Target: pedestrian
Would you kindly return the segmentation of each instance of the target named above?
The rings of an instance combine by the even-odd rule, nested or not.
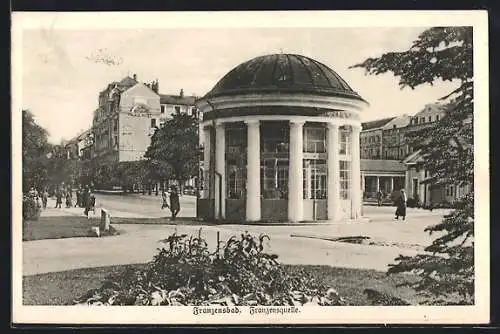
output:
[[[81,191],[79,187],[76,191],[76,199],[74,207],[80,207],[81,201]]]
[[[85,209],[87,208],[87,204],[89,199],[89,190],[88,186],[86,186],[81,196],[81,207],[85,208]],[[87,215],[87,211],[85,211],[85,215]]]
[[[48,192],[46,188],[45,188],[43,192],[42,193],[42,201],[43,209],[46,209],[47,208],[48,196]]]
[[[377,196],[377,203],[379,207],[382,205],[382,201],[383,195],[381,191],[379,190],[378,189]]]
[[[402,216],[402,220],[405,220],[406,215],[407,203],[407,197],[404,189],[401,189],[401,191],[400,195],[397,200],[397,207],[395,215],[396,220],[399,220],[399,216]]]
[[[162,194],[162,204],[161,209],[163,210],[165,208],[169,208],[167,196],[167,194],[165,190],[166,189],[163,189]]]
[[[95,206],[96,200],[94,194],[91,192],[89,192],[87,197],[87,201],[85,206],[85,210],[84,212],[87,217],[88,218],[89,218],[89,214],[91,210],[95,215]]]
[[[175,219],[180,210],[179,195],[175,186],[174,185],[171,189],[170,196],[170,208],[172,215],[172,220],[176,220]]]
[[[62,202],[63,193],[62,190],[58,189],[56,193],[56,206],[54,207],[58,208],[61,208]]]
[[[66,193],[66,208],[71,208],[72,206],[72,200],[71,193],[72,192],[68,191]]]
[[[37,194],[37,192],[34,187],[31,187],[31,188],[28,194],[29,194],[30,197],[35,198],[36,198]]]

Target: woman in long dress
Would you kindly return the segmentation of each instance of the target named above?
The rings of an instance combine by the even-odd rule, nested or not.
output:
[[[402,188],[401,193],[397,201],[397,207],[395,215],[396,220],[400,219],[399,218],[399,216],[402,216],[402,219],[405,220],[406,214],[407,202],[407,198],[404,188],[403,190]]]

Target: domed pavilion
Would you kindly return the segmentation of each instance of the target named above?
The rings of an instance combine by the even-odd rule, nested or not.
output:
[[[198,217],[208,220],[218,220],[256,222],[290,221],[295,222],[322,220],[334,221],[356,219],[361,216],[362,196],[360,166],[360,136],[361,124],[359,114],[368,104],[340,76],[327,66],[311,58],[293,54],[273,54],[254,58],[239,65],[226,74],[208,93],[197,101],[197,106],[203,115],[202,128],[204,151],[203,193],[198,202]]]

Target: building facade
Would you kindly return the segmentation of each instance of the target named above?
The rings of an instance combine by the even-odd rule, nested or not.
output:
[[[66,157],[69,159],[80,159],[84,160],[91,159],[91,148],[93,144],[93,135],[90,129],[85,131],[81,131],[78,135],[67,141],[62,141],[61,146],[66,152]]]
[[[159,84],[157,80],[150,83],[142,83],[137,80],[135,73],[133,77],[127,77],[118,82],[112,82],[99,95],[99,106],[94,112],[92,129],[95,139],[92,157],[104,162],[124,162],[141,160],[150,144],[152,136],[157,128],[161,127],[174,112],[193,114],[197,114],[194,104],[195,96],[184,96],[183,91],[178,95],[158,94]]]
[[[426,127],[434,126],[436,122],[443,118],[445,114],[445,109],[444,105],[437,103],[425,105],[424,109],[412,116],[405,114],[400,116],[381,119],[362,123],[361,142],[361,155],[362,159],[367,159],[402,160],[414,151],[409,142],[408,138],[411,133]]]
[[[408,196],[420,205],[427,206],[438,206],[444,204],[447,206],[452,205],[471,190],[469,184],[463,185],[442,182],[441,180],[434,180],[430,182],[432,175],[425,167],[425,160],[422,154],[421,150],[417,150],[408,156],[403,162],[406,166],[406,172],[405,177],[406,181],[405,188]],[[469,146],[463,142],[465,141],[455,138],[450,139],[450,146],[463,148]]]
[[[383,152],[382,159],[391,160],[401,160],[405,158],[408,154],[408,146],[406,140],[405,133],[404,129],[410,124],[411,117],[405,114],[400,116],[396,117],[388,123],[382,127],[382,140]]]
[[[363,191],[363,200],[366,202],[377,202],[377,194],[380,190],[383,196],[383,200],[392,203],[393,197],[395,192],[399,192],[401,189],[405,189],[406,165],[398,160],[390,160],[374,159],[372,160],[362,159],[361,162],[362,185]]]
[[[360,162],[360,137],[361,125],[359,114],[367,104],[344,80],[328,67],[310,58],[288,54],[276,54],[254,58],[239,65],[220,80],[213,89],[196,103],[203,114],[204,159],[205,185],[202,198],[198,202],[198,214],[200,218],[239,221],[271,221],[282,220],[296,222],[312,220],[340,220],[360,218],[362,201]]]
[[[384,150],[383,141],[383,126],[391,122],[396,117],[391,117],[378,120],[367,122],[362,123],[362,130],[360,136],[360,147],[361,159],[382,159],[382,155]]]

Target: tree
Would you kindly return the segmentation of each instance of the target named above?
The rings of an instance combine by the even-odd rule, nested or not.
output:
[[[162,177],[171,177],[179,182],[180,185],[190,178],[198,175],[199,157],[198,124],[198,119],[188,114],[175,113],[161,128],[157,129],[153,135],[145,156],[148,161],[155,178]]]
[[[50,152],[51,146],[48,142],[48,132],[36,123],[33,114],[28,110],[22,110],[22,145],[23,191],[27,191],[32,186],[39,188],[43,186],[47,183],[49,177],[48,166],[49,157],[47,156]]]
[[[473,131],[472,127],[473,111],[473,50],[472,27],[434,27],[421,33],[408,50],[401,52],[389,52],[377,58],[370,58],[350,68],[364,68],[367,74],[376,75],[391,72],[399,78],[399,85],[402,89],[408,87],[412,89],[423,84],[432,84],[439,80],[457,82],[459,87],[440,99],[446,104],[446,116],[439,121],[435,127],[423,129],[414,133],[410,138],[411,144],[422,150],[425,168],[431,173],[430,184],[470,185],[470,192],[459,200],[454,211],[444,217],[442,223],[425,228],[429,233],[442,232],[442,236],[436,238],[430,246],[425,249],[433,255],[400,256],[396,259],[397,263],[390,268],[388,273],[407,272],[416,272],[421,279],[412,287],[428,295],[427,302],[433,304],[449,303],[451,297],[459,297],[455,302],[459,304],[472,304],[474,299],[474,216]]]

